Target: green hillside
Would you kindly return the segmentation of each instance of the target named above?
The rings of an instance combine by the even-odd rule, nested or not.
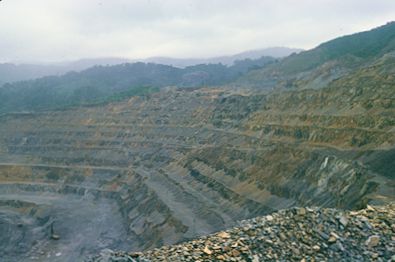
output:
[[[142,63],[124,64],[112,66],[96,66],[78,73],[74,72],[68,73],[62,76],[51,76],[29,81],[18,82],[4,85],[0,88],[0,112],[6,113],[10,112],[61,109],[76,106],[93,105],[122,100],[132,96],[148,94],[158,91],[163,87],[174,86],[183,88],[222,85],[232,81],[251,70],[264,67],[276,60],[270,57],[264,57],[254,60],[248,59],[236,61],[232,67],[220,64],[204,64],[187,67],[183,69],[171,66],[149,63]]]
[[[324,67],[327,71],[332,70],[331,74],[342,76],[343,74],[362,66],[387,53],[395,50],[395,22],[390,22],[383,26],[371,30],[337,38],[322,44],[315,48],[298,54],[292,55],[273,65],[260,70],[255,70],[237,80],[237,85],[243,85],[266,88],[275,86],[282,87],[299,87],[293,81],[302,78],[308,79],[312,81],[316,79],[317,71]],[[326,72],[317,72],[321,74]],[[318,82],[317,86],[321,86]]]

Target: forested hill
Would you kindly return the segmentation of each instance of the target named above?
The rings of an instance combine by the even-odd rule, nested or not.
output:
[[[263,57],[255,60],[248,59],[236,61],[233,66],[227,66],[220,64],[205,64],[187,67],[183,69],[166,65],[147,63],[138,63],[109,66],[97,66],[78,73],[74,72],[68,73],[62,76],[51,76],[29,81],[26,81],[3,85],[0,89],[0,112],[4,113],[11,112],[41,110],[48,110],[83,105],[88,105],[120,100],[130,96],[150,93],[167,86],[187,87],[194,87],[218,85],[222,85],[232,81],[251,70],[261,68],[275,61],[272,57]]]
[[[97,66],[78,73],[71,73],[61,76],[46,77],[34,80],[3,85],[0,89],[0,113],[42,110],[49,110],[74,106],[89,105],[121,100],[131,96],[151,93],[168,86],[183,87],[183,88],[208,86],[229,85],[245,89],[253,89],[259,92],[263,90],[284,90],[321,89],[332,85],[334,81],[340,80],[347,76],[359,75],[360,70],[373,66],[381,61],[385,61],[385,68],[392,68],[390,61],[395,49],[395,22],[390,22],[383,26],[364,32],[338,38],[324,43],[313,49],[278,60],[270,57],[264,57],[254,60],[248,59],[237,61],[231,66],[220,64],[204,64],[181,68],[165,65],[149,63],[129,63],[112,66]]]

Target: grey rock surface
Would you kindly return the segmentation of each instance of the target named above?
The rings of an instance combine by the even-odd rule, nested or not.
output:
[[[131,258],[125,261],[270,261],[394,261],[395,249],[395,204],[384,206],[369,206],[365,209],[357,211],[343,211],[335,209],[317,208],[295,208],[279,211],[270,215],[242,221],[236,227],[187,242],[171,246],[166,246],[141,253],[129,253],[113,252],[109,261],[115,261],[120,258]],[[89,261],[103,261],[103,256],[99,255]],[[338,216],[348,220],[347,226],[338,220]]]

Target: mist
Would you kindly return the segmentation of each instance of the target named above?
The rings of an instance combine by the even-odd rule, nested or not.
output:
[[[185,0],[138,0],[134,1],[118,0],[114,1],[92,0],[79,1],[75,0],[43,0],[39,1],[19,0],[5,0],[0,2],[0,62],[54,62],[96,57],[119,57],[133,59],[161,56],[181,58],[200,57],[198,58],[233,54],[248,50],[277,46],[282,46],[307,49],[314,47],[320,43],[339,36],[369,29],[388,22],[395,17],[395,2],[390,0],[376,1],[361,0],[341,1],[319,1],[303,0],[298,2],[287,0],[279,2],[255,0],[238,1],[232,0],[201,1]]]

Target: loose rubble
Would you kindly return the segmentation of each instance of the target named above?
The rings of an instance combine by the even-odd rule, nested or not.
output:
[[[142,261],[146,262],[151,261],[250,261],[254,262],[263,261],[395,261],[395,204],[379,207],[369,206],[365,209],[358,211],[343,211],[334,209],[316,208],[297,208],[282,210],[267,216],[241,221],[240,226],[177,245],[163,247],[144,252],[132,252],[128,253],[111,251],[107,250],[97,257],[90,260],[95,262],[124,261]]]

